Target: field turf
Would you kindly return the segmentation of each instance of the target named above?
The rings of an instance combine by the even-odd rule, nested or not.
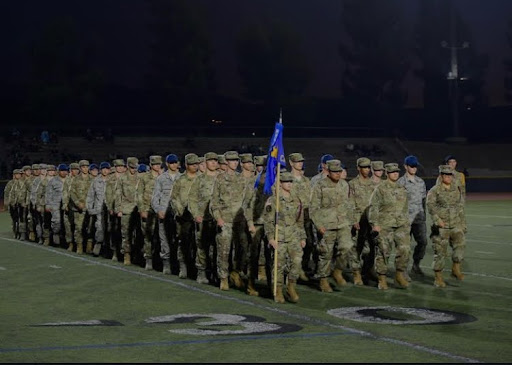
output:
[[[137,266],[124,267],[121,263],[12,239],[8,214],[0,212],[0,362],[348,362],[512,362],[512,200],[472,200],[467,203],[468,228],[466,256],[463,268],[467,278],[461,283],[449,276],[449,262],[444,276],[449,286],[442,290],[433,286],[432,249],[430,243],[422,265],[427,277],[413,279],[411,287],[405,290],[396,289],[392,283],[393,269],[389,274],[390,290],[382,292],[373,287],[355,287],[351,284],[330,294],[319,292],[314,285],[298,285],[300,303],[277,305],[265,291],[263,283],[258,281],[263,297],[251,297],[235,289],[223,293],[216,287],[152,271],[148,272]],[[364,321],[329,314],[354,306]],[[439,316],[424,318],[420,309],[427,309],[429,314]],[[395,308],[414,308],[412,312],[397,312]]]

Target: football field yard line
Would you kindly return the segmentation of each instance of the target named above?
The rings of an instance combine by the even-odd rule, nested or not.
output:
[[[268,340],[290,338],[306,338],[326,337],[348,335],[357,335],[353,333],[343,332],[329,332],[325,333],[293,334],[256,335],[219,338],[212,338],[192,340],[161,341],[155,342],[144,342],[113,344],[91,344],[67,346],[53,346],[43,347],[21,348],[0,348],[0,353],[47,351],[84,350],[93,349],[111,349],[116,348],[139,347],[168,346],[174,346],[195,344],[224,343],[253,340]]]
[[[92,263],[131,274],[164,282],[170,283],[179,287],[218,298],[232,301],[242,305],[247,305],[293,318],[303,321],[327,327],[345,331],[349,333],[372,339],[410,348],[419,351],[439,356],[443,356],[457,361],[474,363],[481,361],[458,355],[428,347],[389,337],[381,336],[370,332],[332,323],[327,321],[287,311],[283,309],[261,304],[247,300],[240,299],[218,292],[214,292],[184,283],[181,278],[177,280],[170,278],[156,276],[143,272],[136,271],[123,267],[104,262],[98,262],[85,257],[78,256],[67,252],[63,252],[55,248],[43,246],[25,241],[2,237],[1,239],[18,244],[23,244],[27,246],[55,253],[67,257],[80,260],[84,262]]]
[[[490,241],[482,240],[470,239],[466,239],[466,241],[476,242],[492,244],[501,245],[505,245],[512,246],[512,243],[508,242],[504,242]]]
[[[466,214],[466,217],[470,217],[487,218],[493,218],[508,219],[512,219],[512,216],[508,216],[494,215],[490,215],[472,214]]]

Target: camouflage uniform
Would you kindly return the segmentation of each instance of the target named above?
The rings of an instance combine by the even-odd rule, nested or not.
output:
[[[87,212],[86,203],[87,196],[92,180],[89,174],[80,173],[73,180],[69,193],[69,200],[68,209],[72,212],[75,228],[74,233],[74,237],[77,244],[77,252],[80,253],[83,246],[87,241],[88,237],[87,226],[84,224]]]
[[[41,178],[41,182],[36,192],[36,200],[35,204],[36,206],[36,210],[39,214],[41,218],[41,225],[35,228],[38,229],[37,234],[44,242],[47,246],[49,243],[49,236],[51,224],[51,213],[46,211],[45,208],[46,192],[49,182],[52,177],[48,175]],[[55,169],[54,165],[51,169]]]
[[[455,170],[452,170],[453,174],[453,183],[461,190],[463,198],[465,199],[466,197],[466,182],[465,175],[462,173]],[[439,176],[436,181],[436,185],[440,185],[441,181]]]
[[[32,177],[24,174],[21,180],[17,194],[17,201],[19,209],[19,229],[20,235],[23,239],[27,239],[27,231],[30,232],[31,230],[32,219],[30,209],[30,190],[32,181]]]
[[[219,174],[215,182],[210,207],[212,215],[217,222],[220,218],[225,222],[223,227],[218,227],[218,232],[216,236],[217,250],[217,266],[218,276],[221,280],[226,279],[231,271],[238,273],[236,262],[230,254],[233,248],[235,253],[235,258],[239,257],[240,247],[240,240],[243,234],[243,223],[245,219],[243,213],[243,207],[244,195],[246,184],[245,180],[240,177],[238,173],[232,173],[227,172]],[[228,160],[232,157],[226,153],[226,159]],[[230,264],[230,256],[232,261]]]
[[[155,184],[152,196],[151,205],[154,211],[158,214],[158,212],[165,212],[164,219],[158,219],[158,230],[160,242],[160,256],[164,262],[169,261],[171,256],[171,246],[175,246],[176,224],[170,202],[170,198],[173,186],[177,179],[182,175],[178,172],[173,174],[172,175],[170,169],[156,178]]]
[[[132,251],[132,247],[138,224],[139,217],[137,207],[138,197],[137,199],[138,186],[140,182],[140,177],[138,172],[136,171],[132,174],[129,170],[120,177],[115,191],[114,206],[117,213],[122,213],[121,218],[121,226],[122,244],[121,253],[125,254],[125,258],[129,258]],[[138,163],[138,159],[133,159],[128,162],[128,164],[131,168],[135,168]],[[125,264],[129,264],[128,260],[126,260]]]
[[[4,204],[10,215],[12,224],[12,231],[15,238],[17,237],[18,227],[18,220],[15,207],[15,197],[14,195],[16,184],[17,179],[13,177],[6,185],[4,189]],[[19,174],[17,169],[12,175]]]
[[[31,210],[32,220],[32,224],[31,228],[35,231],[35,241],[41,243],[42,243],[43,223],[43,212],[38,210],[37,204],[38,196],[38,192],[41,187],[43,180],[46,180],[44,175],[40,174],[40,175],[34,177],[31,184],[30,191],[30,197],[29,195]]]
[[[109,178],[107,177],[103,177],[100,173],[92,182],[87,195],[86,208],[89,215],[96,217],[95,224],[96,231],[95,232],[95,241],[100,244],[104,243],[105,236],[106,216],[108,212],[106,202],[106,190]]]
[[[144,244],[143,249],[145,261],[152,260],[152,242],[155,230],[157,217],[155,212],[151,206],[151,201],[156,180],[159,175],[155,171],[151,170],[150,172],[142,175],[138,188],[139,189],[138,196],[138,207],[139,213],[147,212],[147,218],[141,218],[141,228],[144,238]],[[154,162],[156,161],[155,156],[151,156]],[[160,163],[161,165],[161,157],[158,155]]]
[[[75,178],[70,174],[65,178],[62,194],[62,201],[63,219],[65,231],[65,239],[67,243],[72,244],[75,240],[74,233],[75,227],[74,216],[72,211],[69,206],[70,196],[70,192]]]
[[[61,234],[62,220],[62,209],[63,191],[66,179],[59,176],[55,176],[49,180],[46,190],[45,197],[45,207],[50,211],[51,217],[51,231],[54,237],[53,242],[59,242],[59,235]]]
[[[202,217],[202,223],[195,222],[195,234],[197,251],[195,264],[198,272],[203,272],[207,271],[214,276],[216,268],[215,257],[215,246],[216,223],[210,212],[210,201],[212,196],[214,184],[218,175],[209,175],[205,173],[198,176],[193,182],[189,194],[189,210],[193,218]]]
[[[349,197],[349,189],[348,185],[345,181],[341,180],[337,183],[333,181],[328,177],[317,182],[312,188],[312,193],[310,205],[311,218],[318,232],[320,228],[325,228],[326,230],[323,236],[319,234],[320,241],[318,245],[319,255],[319,260],[317,274],[318,278],[325,278],[331,274],[330,263],[333,256],[334,248],[336,247],[335,269],[343,271],[347,264],[353,270],[359,270],[360,264],[358,259],[355,245],[351,237],[351,227],[354,222],[352,202]]]
[[[371,196],[369,212],[368,216],[371,227],[380,226],[381,230],[376,239],[377,243],[376,252],[376,260],[375,264],[377,273],[380,275],[386,275],[388,261],[393,244],[396,246],[395,264],[395,268],[400,271],[405,271],[409,260],[410,250],[410,229],[408,211],[408,205],[407,192],[403,186],[392,182],[388,179],[379,184]]]
[[[427,243],[426,215],[425,211],[426,191],[426,186],[424,180],[414,175],[412,180],[408,179],[406,175],[404,175],[398,179],[397,183],[405,187],[408,198],[408,203],[409,221],[411,225],[410,233],[414,238],[417,244],[414,250],[413,257],[414,262],[419,264],[425,254]]]
[[[294,181],[292,187],[292,192],[298,196],[303,205],[304,223],[304,227],[306,234],[306,245],[304,248],[302,263],[302,270],[306,272],[309,271],[309,265],[311,257],[313,253],[315,241],[312,221],[310,217],[309,205],[311,194],[311,184],[309,179],[304,176],[294,176]],[[313,257],[315,262],[317,258]]]
[[[297,194],[292,193],[285,197],[281,189],[279,199],[278,238],[277,276],[276,281],[278,286],[282,286],[284,281],[284,268],[288,260],[289,262],[288,280],[295,282],[301,273],[303,250],[301,246],[301,242],[306,240],[306,233],[304,227],[303,203]],[[276,196],[272,195],[266,202],[264,215],[265,231],[269,239],[275,239],[276,211]],[[275,269],[271,271],[275,273]]]
[[[190,176],[185,172],[175,183],[172,189],[171,196],[171,205],[173,210],[176,215],[178,247],[178,259],[180,266],[181,277],[186,277],[188,272],[189,273],[193,271],[195,244],[195,231],[194,218],[189,209],[189,194],[191,190],[193,182],[197,179],[197,175],[193,176]]]
[[[427,206],[433,222],[431,237],[434,250],[434,256],[433,267],[435,271],[443,271],[445,264],[445,260],[448,255],[448,245],[452,246],[452,263],[462,263],[464,256],[466,224],[464,209],[464,203],[463,190],[459,183],[452,183],[449,187],[439,184],[430,189],[427,196]],[[439,227],[441,222],[445,224],[444,228]]]
[[[119,211],[115,206],[115,197],[120,178],[126,173],[119,173],[115,172],[108,177],[105,190],[105,202],[107,211],[106,232],[105,238],[106,242],[109,246],[113,253],[113,260],[117,260],[117,251],[120,246],[121,240],[121,228],[120,218],[115,214]],[[120,160],[114,161],[114,166],[124,166],[124,161]]]

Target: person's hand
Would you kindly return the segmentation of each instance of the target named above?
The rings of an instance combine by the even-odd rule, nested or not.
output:
[[[142,219],[147,219],[148,215],[148,212],[146,211],[142,211],[141,210],[140,215]]]
[[[318,232],[322,235],[324,235],[326,231],[326,228],[324,227],[320,227],[318,230]]]
[[[300,242],[301,248],[304,248],[306,246],[306,242],[307,241],[303,240]]]
[[[195,217],[196,224],[197,223],[202,223],[203,221],[203,217],[199,216]]]
[[[254,224],[250,224],[248,227],[249,232],[252,234],[254,234],[256,232],[256,228],[255,228]]]
[[[356,230],[360,230],[360,226],[359,222],[355,223],[353,226]]]
[[[217,225],[222,228],[225,224],[224,220],[222,218],[218,218],[220,219],[217,219]]]
[[[118,212],[117,215],[117,217],[122,217],[123,213],[122,212]]]
[[[160,211],[156,214],[158,214],[158,218],[163,220],[165,217],[165,211]]]
[[[380,226],[374,226],[372,229],[372,231],[379,232],[380,234],[381,228]]]
[[[269,244],[275,249],[273,250],[277,249],[277,241],[273,239],[271,240],[269,240]]]
[[[445,228],[445,222],[441,221],[440,222],[439,220],[438,225],[440,228]]]

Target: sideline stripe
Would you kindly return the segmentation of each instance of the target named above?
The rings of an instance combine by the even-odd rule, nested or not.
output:
[[[468,241],[475,242],[486,243],[500,245],[505,245],[512,246],[512,243],[506,242],[489,241],[485,240],[467,239],[465,240]]]
[[[492,218],[499,218],[508,219],[512,219],[512,216],[508,216],[494,215],[488,215],[470,214],[466,214],[467,217],[475,217]]]
[[[300,320],[332,328],[340,329],[352,334],[357,334],[364,337],[410,348],[428,353],[434,355],[442,356],[463,362],[476,363],[481,362],[478,360],[454,354],[401,340],[377,335],[370,332],[332,323],[324,320],[317,319],[304,315],[294,313],[282,309],[261,304],[247,300],[240,299],[221,293],[208,290],[184,283],[183,281],[176,281],[175,279],[151,275],[145,272],[134,271],[121,266],[114,265],[103,262],[92,260],[86,257],[80,257],[75,254],[71,254],[66,251],[63,252],[56,248],[37,245],[30,242],[1,237],[2,239],[19,244],[20,243],[32,247],[48,251],[64,256],[91,263],[95,263],[98,265],[147,278],[169,283],[189,290],[246,305],[269,311]]]
[[[135,347],[162,346],[174,346],[192,344],[219,343],[225,343],[249,340],[266,340],[288,338],[306,338],[325,337],[347,335],[354,335],[346,332],[330,332],[326,333],[294,334],[282,334],[262,335],[242,336],[234,337],[216,338],[192,340],[160,341],[162,342],[142,342],[118,344],[91,344],[83,345],[61,346],[40,347],[26,348],[12,348],[0,349],[0,353],[19,352],[50,351],[97,349],[128,348]]]

